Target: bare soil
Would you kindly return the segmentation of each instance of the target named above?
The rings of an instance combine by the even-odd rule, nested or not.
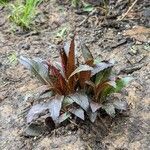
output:
[[[48,1],[41,4],[39,8],[39,13],[35,20],[36,28],[31,31],[25,32],[18,27],[14,27],[12,23],[7,18],[9,10],[5,7],[0,6],[0,149],[5,150],[54,150],[52,149],[61,150],[146,150],[150,150],[150,127],[150,62],[150,4],[149,0],[138,1],[132,9],[123,20],[117,22],[117,18],[126,12],[133,1],[131,1],[130,5],[128,0],[116,0],[115,3],[110,5],[110,14],[106,17],[100,10],[98,6],[95,6],[96,10],[93,14],[81,13],[81,10],[73,8],[68,4],[54,1]],[[10,63],[10,55],[15,52],[18,56],[23,55],[31,57],[41,57],[44,59],[58,59],[58,54],[56,50],[58,44],[61,40],[61,38],[56,36],[59,31],[64,28],[66,27],[67,34],[65,40],[69,39],[71,32],[76,31],[77,35],[77,43],[80,38],[87,45],[94,55],[96,57],[103,59],[114,59],[116,63],[115,71],[122,76],[130,75],[134,77],[134,81],[120,94],[116,94],[116,98],[122,99],[126,99],[130,105],[130,110],[123,116],[118,116],[114,119],[107,117],[102,118],[109,129],[109,133],[99,119],[93,125],[88,122],[81,124],[83,125],[72,124],[60,127],[51,133],[46,132],[40,136],[31,137],[24,134],[24,130],[27,126],[23,113],[30,105],[30,102],[26,101],[28,94],[33,92],[39,84],[38,81],[31,77],[30,73],[22,66],[18,63],[16,64]]]

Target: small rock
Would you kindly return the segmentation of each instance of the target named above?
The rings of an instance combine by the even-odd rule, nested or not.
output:
[[[6,21],[4,18],[0,18],[0,27],[4,25]]]
[[[29,50],[30,49],[30,45],[26,43],[22,43],[24,44],[20,44],[19,47],[21,49],[25,50]]]
[[[58,145],[54,143],[51,143],[51,148],[58,148]]]
[[[7,93],[5,92],[0,92],[0,102],[2,102],[6,97],[7,99]]]
[[[0,67],[2,67],[2,63],[0,61]]]

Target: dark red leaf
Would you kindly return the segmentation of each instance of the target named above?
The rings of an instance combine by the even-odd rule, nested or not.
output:
[[[67,70],[66,74],[67,80],[69,78],[68,83],[68,85],[71,93],[72,92],[74,91],[75,84],[75,80],[74,82],[75,78],[73,75],[70,79],[69,76],[70,76],[73,71],[74,71],[76,66],[75,65],[75,50],[74,37],[73,38],[70,45],[69,53],[68,58],[66,72]]]
[[[66,69],[67,65],[68,59],[64,49],[62,47],[60,50],[61,62],[61,66],[62,64],[63,71],[66,77],[67,67]]]
[[[75,50],[74,37],[73,38],[71,42],[69,52],[67,64],[67,77],[68,79],[71,74],[75,69]]]
[[[91,75],[91,71],[82,71],[84,72],[80,72],[79,77],[79,81],[81,88],[84,88],[85,86],[85,82],[90,80]]]

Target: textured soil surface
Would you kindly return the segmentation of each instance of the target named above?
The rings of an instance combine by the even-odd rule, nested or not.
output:
[[[35,20],[35,29],[26,32],[17,27],[17,28],[7,19],[9,11],[6,7],[0,6],[0,149],[5,150],[79,150],[150,150],[150,74],[150,4],[149,0],[138,1],[127,15],[122,20],[118,20],[128,9],[134,1],[129,2],[128,0],[117,0],[111,3],[109,7],[110,12],[106,17],[95,0],[94,6],[96,10],[92,13],[84,13],[79,9],[74,8],[64,1],[57,0],[57,2],[53,0],[54,1],[44,1],[39,7],[38,14]],[[27,70],[17,62],[11,63],[12,55],[20,56],[21,55],[32,57],[41,57],[44,59],[57,59],[58,55],[56,48],[61,39],[61,37],[57,34],[64,29],[66,34],[64,39],[68,40],[72,32],[76,31],[77,35],[76,40],[78,44],[79,39],[88,46],[94,56],[103,59],[114,59],[116,62],[115,71],[122,76],[130,75],[134,77],[134,79],[132,83],[120,94],[116,94],[116,98],[123,99],[129,102],[130,108],[124,116],[118,116],[113,119],[105,116],[103,120],[110,130],[108,132],[99,119],[93,125],[88,122],[86,122],[80,126],[76,124],[70,124],[66,127],[62,127],[50,133],[41,128],[43,135],[32,137],[25,135],[24,131],[26,127],[26,121],[23,113],[30,105],[30,101],[26,100],[28,95],[34,91],[39,84],[37,80],[33,78]],[[92,4],[93,0],[89,0]]]

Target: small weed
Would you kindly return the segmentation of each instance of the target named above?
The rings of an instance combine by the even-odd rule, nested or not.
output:
[[[66,36],[67,32],[67,27],[63,27],[62,29],[57,32],[56,36],[62,39],[63,38]]]
[[[12,52],[8,57],[9,62],[8,60],[8,62],[13,65],[16,65],[18,62],[18,60],[16,52]]]
[[[85,3],[83,3],[83,11],[86,12],[90,12],[94,10],[94,8],[91,4]]]
[[[38,5],[43,1],[41,0],[26,0],[25,3],[26,4],[24,4],[20,2],[18,2],[14,4],[10,4],[11,13],[9,17],[11,21],[20,26],[24,28],[28,28],[28,29],[32,26],[30,26],[32,22],[35,17],[36,13],[36,9]]]
[[[7,0],[0,0],[0,5],[5,5],[10,1]]]
[[[81,0],[71,0],[71,4],[73,7],[77,7],[79,4]]]

